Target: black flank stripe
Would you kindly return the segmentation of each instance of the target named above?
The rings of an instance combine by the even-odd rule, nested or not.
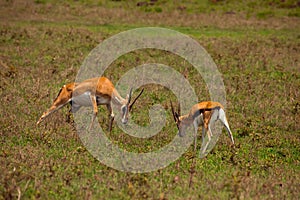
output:
[[[197,110],[193,116],[193,119],[197,117],[206,111],[218,110],[222,107],[218,106],[217,107],[211,108],[201,109]]]

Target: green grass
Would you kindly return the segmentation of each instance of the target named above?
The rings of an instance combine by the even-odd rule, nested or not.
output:
[[[207,0],[199,1],[195,0],[185,1],[175,1],[171,4],[170,2],[161,0],[155,1],[140,1],[136,0],[132,1],[115,1],[107,0],[95,1],[91,0],[75,1],[69,0],[71,1],[64,1],[63,5],[68,6],[72,8],[76,8],[77,6],[96,7],[103,7],[109,9],[113,9],[124,8],[127,10],[138,10],[139,12],[152,13],[173,12],[175,11],[184,13],[185,12],[190,14],[199,13],[212,13],[233,14],[242,12],[248,15],[249,17],[252,16],[262,19],[275,16],[294,16],[299,17],[299,3],[297,0],[277,1],[270,0],[268,1],[258,0],[254,1],[250,0],[244,1],[243,2],[236,0]],[[61,5],[62,2],[55,0],[38,0],[34,2],[37,4],[47,4],[49,3]]]
[[[246,1],[250,8],[246,8],[237,1],[205,1],[199,4],[192,1],[170,4],[165,1],[157,1],[155,5],[136,7],[137,1],[68,1],[63,3],[56,1],[37,1],[27,4],[27,9],[32,9],[36,15],[27,12],[22,4],[3,3],[0,27],[0,86],[1,105],[0,110],[0,199],[16,199],[19,195],[24,199],[205,199],[299,199],[299,135],[300,104],[299,41],[299,19],[288,16],[299,9],[294,1]],[[84,146],[78,135],[72,122],[68,122],[66,116],[69,108],[64,108],[52,115],[40,126],[35,125],[38,118],[50,105],[63,84],[74,81],[81,64],[91,50],[103,40],[120,32],[146,26],[159,26],[179,31],[197,40],[211,55],[223,77],[226,90],[227,105],[226,112],[236,143],[235,147],[231,147],[229,139],[224,130],[212,152],[204,159],[195,158],[195,174],[189,187],[190,172],[195,154],[192,146],[177,160],[165,168],[150,173],[138,174],[117,171],[103,164],[93,157]],[[160,133],[149,139],[134,138],[121,131],[115,123],[112,133],[106,133],[109,139],[124,149],[135,152],[150,152],[165,146],[176,135],[176,128],[170,113],[169,100],[176,102],[176,96],[166,88],[156,85],[146,85],[144,93],[136,104],[132,118],[137,124],[149,125],[148,109],[155,104],[161,104],[167,111],[167,124]],[[147,49],[129,53],[117,59],[104,74],[116,83],[124,73],[133,67],[146,63],[161,63],[172,67],[187,77],[200,101],[209,100],[209,94],[202,78],[188,62],[181,58],[168,52]],[[100,107],[98,118],[101,127],[107,128],[108,118],[106,108]],[[194,14],[208,20],[215,11],[215,20],[208,25],[199,22],[198,18],[188,18]],[[232,23],[225,12],[233,11],[244,16]],[[183,6],[182,15],[192,21],[183,21],[178,14],[173,12],[179,6]],[[122,14],[130,12],[142,17],[134,19]],[[103,13],[104,19],[96,18],[98,9]],[[109,10],[121,13],[121,17],[112,16]],[[9,10],[10,5],[15,10],[14,16]],[[200,149],[200,129],[197,156]],[[249,15],[251,9],[256,11]],[[165,17],[164,21],[159,16]]]

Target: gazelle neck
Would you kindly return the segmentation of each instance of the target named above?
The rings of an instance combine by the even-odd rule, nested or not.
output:
[[[112,102],[117,105],[120,106],[126,105],[128,100],[123,98],[123,96],[122,98],[116,89],[113,90],[112,98]]]
[[[191,117],[189,114],[185,114],[187,115],[183,115],[179,117],[179,120],[183,123],[187,124],[191,124],[193,121],[192,115]]]

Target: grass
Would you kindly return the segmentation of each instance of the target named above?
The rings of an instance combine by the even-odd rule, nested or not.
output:
[[[300,136],[299,91],[300,86],[299,59],[299,19],[293,15],[299,8],[294,1],[246,1],[250,7],[246,8],[236,1],[206,1],[200,5],[191,0],[184,3],[176,2],[172,5],[164,1],[158,1],[153,5],[136,6],[137,2],[115,1],[69,1],[62,3],[58,1],[48,1],[20,2],[9,1],[1,3],[0,50],[0,94],[1,98],[0,117],[1,130],[0,135],[0,199],[15,199],[20,196],[25,199],[207,199],[299,199],[299,140]],[[223,77],[227,95],[227,115],[236,143],[234,148],[230,148],[230,142],[224,131],[217,144],[205,159],[196,159],[192,186],[189,187],[190,170],[192,165],[194,152],[192,146],[177,160],[165,168],[150,173],[136,174],[117,171],[104,165],[92,156],[84,146],[77,134],[74,124],[66,119],[68,108],[64,108],[51,116],[40,126],[35,125],[38,118],[50,105],[62,85],[74,80],[81,64],[90,51],[106,38],[123,31],[146,26],[159,26],[174,29],[190,36],[198,41],[211,55]],[[177,98],[168,89],[155,85],[146,85],[144,93],[136,104],[132,118],[137,124],[149,125],[148,109],[155,104],[161,104],[167,111],[167,124],[159,134],[148,139],[133,138],[125,133],[115,125],[111,134],[106,133],[110,140],[126,150],[136,152],[150,152],[165,146],[176,135],[176,128],[173,123],[169,109],[169,99],[175,102]],[[187,77],[200,101],[209,99],[209,95],[204,82],[191,65],[178,56],[160,50],[139,50],[125,55],[116,60],[105,73],[115,84],[123,74],[134,66],[154,62],[169,65]],[[100,107],[98,118],[101,127],[107,127],[108,120],[106,108]]]
[[[259,18],[263,19],[267,17],[278,16],[300,16],[296,13],[299,11],[299,2],[295,0],[279,1],[271,1],[273,0],[265,1],[259,0],[255,1],[249,0],[241,2],[236,0],[208,0],[198,1],[194,0],[184,1],[175,1],[171,4],[167,1],[140,1],[136,0],[132,1],[112,1],[108,0],[94,1],[90,1],[85,0],[81,1],[65,1],[62,5],[76,9],[76,6],[80,6],[93,7],[98,6],[103,7],[109,9],[124,8],[131,11],[133,10],[137,10],[140,12],[151,13],[174,12],[174,11],[181,12],[186,12],[191,14],[198,13],[218,13],[233,14],[243,12],[247,14],[247,16],[255,16]],[[61,4],[61,2],[56,0],[43,0],[41,1],[39,0],[34,3],[41,4],[46,4],[50,2],[53,4]]]

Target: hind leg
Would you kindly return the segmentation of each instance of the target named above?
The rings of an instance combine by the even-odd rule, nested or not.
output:
[[[205,111],[203,114],[203,119],[202,136],[202,147],[203,145],[202,152],[200,153],[204,154],[206,150],[211,139],[211,131],[209,129],[209,124],[211,120],[212,114],[213,113],[209,111]],[[205,140],[205,133],[207,134],[208,138],[208,140],[206,144],[204,146]]]
[[[111,104],[107,104],[106,106],[109,112],[109,116],[110,120],[108,130],[110,133],[112,129],[112,125],[114,120],[114,115]]]
[[[98,112],[97,102],[96,101],[96,97],[94,95],[90,95],[90,97],[93,107],[93,112],[92,121],[90,125],[89,129],[90,131],[93,127],[94,122]]]
[[[197,142],[197,138],[198,124],[194,124],[194,150],[196,153]]]
[[[225,127],[229,136],[231,140],[232,144],[234,144],[234,141],[233,136],[231,131],[227,120],[226,117],[225,113],[223,109],[220,109],[219,118],[222,123]]]
[[[204,124],[202,128],[202,147],[203,145],[205,146],[202,149],[201,153],[204,154],[205,154],[206,151],[209,144],[211,140],[212,133],[210,127],[210,117],[209,119],[207,118],[205,119],[204,120]],[[204,144],[205,142],[205,132],[206,132],[208,139],[208,140],[205,145]]]

